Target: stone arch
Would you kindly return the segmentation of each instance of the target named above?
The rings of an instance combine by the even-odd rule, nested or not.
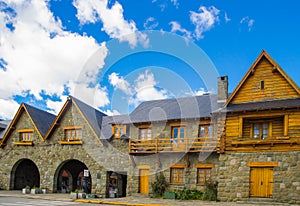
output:
[[[91,193],[92,178],[91,177],[90,173],[88,173],[88,176],[84,177],[84,171],[89,171],[87,166],[82,162],[78,160],[74,159],[70,159],[70,160],[63,161],[58,167],[54,175],[53,190],[53,192],[68,192],[76,190],[85,189],[87,193]],[[83,186],[86,185],[86,188]]]
[[[11,171],[10,188],[12,190],[19,190],[26,187],[27,186],[34,187],[40,187],[40,175],[39,170],[35,163],[32,160],[28,159],[21,159],[15,163]]]

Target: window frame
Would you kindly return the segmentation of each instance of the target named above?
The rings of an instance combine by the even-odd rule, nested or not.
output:
[[[68,142],[77,141],[81,141],[83,136],[83,126],[70,126],[62,128],[64,129],[64,140]]]
[[[126,134],[126,125],[120,124],[116,124],[112,126],[112,134],[114,138],[118,139],[124,134]],[[116,132],[116,128],[117,130],[117,135]],[[123,131],[123,132],[120,131],[124,130]]]
[[[209,124],[199,124],[198,134],[198,138],[208,138],[213,137],[213,125]],[[204,136],[201,135],[201,131],[202,127],[204,131]],[[210,133],[211,135],[208,134]]]
[[[214,164],[197,164],[195,165],[196,169],[196,184],[200,184],[202,185],[206,183],[207,182],[213,181],[212,180],[212,173],[213,175],[212,171],[214,167]],[[201,181],[200,178],[200,171],[203,171],[203,175]],[[207,175],[207,171],[209,171],[209,178],[206,177],[208,177]]]
[[[170,184],[184,184],[185,178],[185,165],[175,165],[170,168]],[[176,175],[175,177],[174,179],[174,175]]]
[[[282,118],[283,134],[284,137],[288,137],[289,117],[290,116],[286,113],[274,113],[272,114],[268,114],[258,115],[252,114],[254,115],[248,115],[240,116],[239,119],[239,124],[238,129],[239,133],[238,137],[241,138],[243,137],[244,131],[244,121],[247,120],[250,125],[250,131],[249,138],[254,139],[264,140],[273,137],[273,127],[272,122],[273,124],[274,119],[278,118]],[[267,122],[268,124],[268,135],[267,137],[262,139],[258,138],[254,138],[254,128],[253,124],[255,123],[259,123],[260,122]],[[250,121],[253,120],[252,122]]]
[[[173,125],[175,126],[171,126],[171,138],[173,141],[177,141],[180,140],[180,142],[184,142],[184,141],[186,137],[186,126],[184,125]],[[174,130],[177,129],[178,129],[177,136],[178,137],[175,137],[175,133]],[[183,137],[181,137],[182,132],[181,129],[183,129]]]
[[[25,129],[21,130],[18,130],[19,136],[19,141],[22,142],[32,142],[33,140],[33,131],[35,130],[31,129]],[[25,138],[24,140],[24,135],[26,135],[26,136],[30,138],[28,139]]]
[[[150,126],[142,126],[140,127],[139,128],[139,134],[138,136],[139,140],[151,140],[152,138],[152,127]],[[143,134],[142,136],[142,131],[146,131],[144,134],[144,138],[142,138]],[[150,138],[149,136],[150,133]]]

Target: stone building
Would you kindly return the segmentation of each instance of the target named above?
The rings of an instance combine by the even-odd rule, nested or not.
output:
[[[263,50],[232,94],[228,96],[228,76],[218,77],[218,94],[207,94],[200,96],[143,102],[129,115],[108,116],[74,97],[70,96],[57,116],[53,115],[24,103],[20,105],[19,109],[11,122],[0,121],[0,163],[0,188],[9,190],[20,189],[26,186],[45,188],[52,192],[67,192],[82,188],[101,197],[122,197],[136,193],[151,194],[151,185],[157,173],[162,172],[170,183],[170,189],[175,190],[184,188],[204,190],[206,181],[218,183],[218,198],[222,201],[246,200],[256,197],[274,200],[300,203],[300,93],[300,89],[275,61]]]

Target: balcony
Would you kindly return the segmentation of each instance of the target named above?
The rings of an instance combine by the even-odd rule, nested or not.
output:
[[[213,152],[217,151],[217,147],[218,143],[217,138],[211,137],[204,138],[200,138],[196,137],[198,138],[185,138],[178,141],[170,138],[157,138],[149,140],[142,140],[130,139],[129,144],[129,154],[149,154],[162,153],[183,152],[185,153],[190,152]]]

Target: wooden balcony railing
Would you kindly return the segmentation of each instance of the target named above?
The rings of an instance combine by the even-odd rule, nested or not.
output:
[[[182,139],[178,141],[168,138],[157,138],[149,140],[142,140],[130,139],[129,144],[129,153],[132,154],[150,154],[157,153],[180,152],[215,152],[217,149],[217,138],[210,137],[204,138],[200,138],[196,137],[198,138],[188,138]]]

